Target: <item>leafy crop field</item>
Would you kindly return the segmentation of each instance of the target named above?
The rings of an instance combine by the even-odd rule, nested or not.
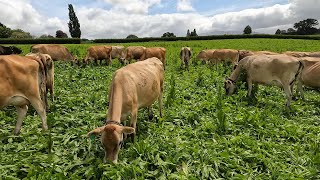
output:
[[[155,114],[154,120],[148,120],[147,110],[139,109],[137,138],[135,143],[127,141],[120,151],[117,165],[103,163],[103,149],[98,138],[86,138],[87,132],[104,124],[108,107],[107,96],[112,74],[122,66],[115,60],[111,66],[98,66],[92,65],[76,68],[67,63],[59,62],[55,63],[55,102],[51,104],[51,111],[48,115],[49,131],[41,132],[41,120],[33,108],[30,107],[19,136],[14,136],[13,131],[17,116],[13,106],[0,111],[0,179],[163,179],[320,179],[320,92],[312,89],[305,89],[306,100],[299,99],[292,102],[291,111],[285,108],[285,94],[280,88],[259,86],[255,100],[246,99],[246,91],[243,83],[237,94],[225,97],[223,86],[224,79],[231,74],[231,68],[225,65],[210,67],[194,61],[189,71],[180,70],[179,51],[182,46],[191,46],[195,56],[201,49],[222,48],[261,50],[268,50],[277,52],[288,51],[320,51],[320,41],[304,40],[246,39],[240,40],[228,40],[134,43],[124,45],[162,46],[167,49],[167,64],[165,74],[164,117],[160,119],[157,103],[152,107]],[[81,58],[85,56],[86,50],[91,44],[65,45]],[[30,45],[19,45],[25,53],[29,52]]]

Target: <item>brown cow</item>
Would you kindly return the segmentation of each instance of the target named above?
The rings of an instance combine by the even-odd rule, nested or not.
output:
[[[304,67],[300,76],[299,76],[298,86],[298,90],[301,94],[302,98],[304,99],[304,97],[302,85],[308,86],[308,87],[320,89],[320,58],[309,57],[305,57],[300,59]]]
[[[182,47],[180,51],[180,57],[181,63],[180,68],[182,69],[184,66],[188,71],[189,69],[189,65],[192,54],[191,48],[189,47]]]
[[[123,51],[122,56],[120,59],[120,61],[122,64],[126,64],[131,63],[132,58],[133,59],[139,61],[144,60],[143,58],[145,51],[146,48],[142,46],[130,46],[128,47]]]
[[[212,64],[216,64],[222,62],[231,62],[233,66],[237,64],[239,60],[239,54],[240,54],[238,50],[228,49],[218,49],[213,52],[213,58],[209,60]]]
[[[252,85],[253,83],[257,84],[274,85],[278,86],[284,89],[285,93],[287,97],[287,102],[286,104],[288,108],[291,102],[292,97],[291,87],[297,78],[301,71],[303,66],[297,58],[285,55],[252,55],[254,56],[249,56],[241,60],[234,70],[229,78],[225,82],[225,86],[226,94],[229,95],[233,94],[235,91],[235,83],[242,71],[246,71],[246,78],[248,86],[248,96],[251,97]]]
[[[211,59],[213,59],[213,54],[215,50],[216,49],[207,49],[209,50],[204,50],[200,51],[198,55],[197,54],[196,59],[201,61],[203,63],[201,64],[205,64]]]
[[[121,64],[120,58],[122,57],[122,53],[124,50],[125,49],[124,46],[112,46],[111,57],[111,59],[118,59]]]
[[[18,116],[14,134],[19,134],[22,124],[22,122],[26,115],[28,109],[28,105],[31,104],[35,109],[41,117],[43,130],[47,130],[48,128],[46,120],[47,96],[46,91],[46,71],[52,62],[46,60],[44,56],[34,57],[26,56],[10,55],[5,56],[0,56],[0,74],[1,72],[0,81],[0,109],[12,105],[16,107]]]
[[[98,46],[92,46],[87,49],[87,53],[85,59],[83,61],[84,64],[88,64],[88,62],[92,60],[96,63],[94,64],[98,64],[98,60],[100,60],[100,65],[102,65],[102,60],[106,60],[106,64],[108,65],[112,63],[111,55],[112,47],[110,46],[100,45]]]
[[[144,107],[149,107],[149,113],[151,113],[151,106],[157,98],[159,102],[160,114],[162,118],[162,102],[163,86],[164,72],[163,63],[157,58],[151,58],[144,61],[140,61],[126,66],[116,71],[113,77],[109,93],[109,107],[106,125],[95,129],[89,132],[88,136],[92,134],[102,134],[101,141],[105,150],[105,160],[110,160],[117,164],[118,155],[121,143],[123,140],[123,134],[135,134],[138,109]],[[123,126],[119,123],[126,119],[129,114],[131,117],[131,127]]]
[[[71,61],[72,63],[76,63],[77,61],[77,57],[72,55],[66,47],[62,45],[54,44],[39,44],[37,45],[33,45],[31,48],[31,52],[34,53],[39,53],[46,54],[50,55],[53,60],[56,61],[60,60],[65,61]]]
[[[50,91],[50,94],[52,102],[54,101],[54,64],[52,59],[50,55],[46,54],[36,53],[29,53],[25,55],[28,56],[30,56],[35,58],[40,59],[45,62],[42,62],[42,63],[47,64],[46,69],[46,89],[49,94]]]
[[[147,49],[146,47],[144,54],[140,59],[141,60],[143,60],[154,57],[158,58],[163,64],[165,70],[166,60],[166,49],[162,47],[148,47]]]

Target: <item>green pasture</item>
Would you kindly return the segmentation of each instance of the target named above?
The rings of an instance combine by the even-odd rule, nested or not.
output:
[[[210,66],[201,64],[193,60],[189,71],[180,70],[179,49],[186,45],[192,48],[194,56],[203,49],[213,49],[222,48],[256,50],[267,50],[276,52],[291,51],[320,51],[320,41],[315,40],[267,39],[235,39],[229,40],[158,42],[121,44],[125,46],[142,45],[147,47],[160,46],[167,48],[167,64],[165,72],[164,117],[159,118],[158,103],[154,104],[153,110],[155,114],[154,120],[148,120],[147,109],[139,109],[137,126],[138,130],[135,143],[127,141],[120,151],[117,165],[111,164],[103,164],[104,153],[99,138],[89,138],[85,135],[93,129],[103,125],[108,107],[107,94],[112,75],[121,65],[115,60],[111,66],[98,66],[91,64],[85,67],[74,67],[67,63],[55,62],[55,102],[51,103],[51,110],[48,114],[48,123],[51,128],[45,132],[41,132],[41,119],[31,106],[23,123],[20,135],[14,137],[13,132],[17,116],[14,107],[8,107],[0,112],[0,179],[196,179],[320,179],[320,94],[317,90],[305,89],[305,100],[299,99],[292,102],[290,111],[284,107],[286,99],[284,93],[280,88],[259,86],[255,99],[247,99],[245,85],[240,82],[237,94],[230,96],[225,96],[223,87],[224,79],[231,74],[231,68],[227,65]],[[68,48],[81,59],[85,56],[87,48],[94,44],[66,44]],[[16,45],[24,50],[24,54],[28,53],[31,45]]]

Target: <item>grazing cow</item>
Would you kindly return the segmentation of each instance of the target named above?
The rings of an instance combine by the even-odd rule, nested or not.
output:
[[[290,87],[294,82],[301,71],[303,66],[297,58],[285,55],[252,55],[254,56],[249,56],[241,60],[232,73],[230,77],[226,80],[224,85],[227,95],[232,95],[235,91],[235,83],[242,71],[246,72],[246,79],[248,87],[248,96],[251,97],[252,85],[253,83],[257,84],[274,85],[278,86],[284,89],[285,93],[287,97],[287,102],[286,104],[288,108],[291,102],[292,94]]]
[[[158,58],[163,64],[165,70],[166,60],[166,49],[162,47],[148,47],[150,48],[146,48],[144,54],[140,59],[143,60],[154,57]]]
[[[38,53],[47,54],[51,56],[52,60],[57,61],[59,60],[64,61],[71,61],[72,64],[77,63],[77,57],[72,55],[66,47],[62,45],[54,44],[37,44],[39,45],[34,45],[32,46],[30,51],[33,53]]]
[[[268,51],[253,51],[243,50],[239,50],[239,61],[244,58],[248,56],[257,55],[264,55],[262,54],[267,55],[278,55],[279,53]]]
[[[118,59],[121,64],[120,58],[122,57],[122,53],[124,50],[125,49],[124,46],[112,46],[111,57],[111,59]]]
[[[1,72],[0,81],[0,109],[1,109],[7,106],[12,105],[16,107],[18,116],[14,134],[18,134],[21,128],[22,122],[26,115],[28,109],[28,105],[31,104],[35,109],[41,117],[43,130],[48,130],[46,119],[47,98],[46,87],[46,69],[49,69],[49,67],[52,62],[46,60],[44,56],[39,55],[38,57],[28,56],[9,55],[5,55],[0,57],[0,74]]]
[[[116,71],[113,77],[109,92],[109,105],[108,114],[105,126],[100,127],[93,130],[88,133],[88,136],[92,135],[101,134],[101,141],[104,147],[105,153],[105,157],[104,161],[109,160],[115,163],[117,162],[120,146],[123,140],[123,134],[133,134],[133,140],[135,135],[138,109],[144,107],[149,107],[149,115],[152,114],[151,106],[157,98],[159,102],[160,114],[162,118],[162,102],[163,86],[164,72],[163,63],[157,58],[151,58],[144,61],[140,61],[126,66]],[[120,124],[121,120],[125,120],[129,114],[131,117],[131,127],[123,126]]]
[[[53,102],[54,100],[54,64],[52,59],[50,55],[46,54],[36,53],[29,53],[25,55],[28,56],[30,56],[35,58],[40,59],[45,62],[41,62],[44,64],[47,64],[46,69],[46,90],[48,93],[50,92],[51,101]]]
[[[83,61],[84,64],[88,64],[89,59],[90,60],[94,60],[96,64],[98,64],[98,60],[100,60],[100,65],[102,65],[102,60],[106,60],[106,64],[108,65],[112,63],[111,55],[112,47],[110,46],[101,45],[99,46],[92,46],[87,49],[87,53],[85,59]]]
[[[215,50],[216,49],[209,49],[207,50],[203,50],[200,52],[199,53],[196,57],[196,59],[201,61],[203,63],[201,64],[205,64],[211,59],[213,59],[213,54]]]
[[[22,53],[22,50],[18,48],[15,46],[11,46],[7,47],[0,45],[0,55],[7,55],[14,54],[18,54]]]
[[[191,49],[190,47],[182,47],[180,51],[180,57],[181,63],[180,68],[182,69],[184,66],[188,71],[189,69],[189,65],[192,54]]]
[[[233,66],[237,64],[239,60],[239,54],[240,54],[238,50],[228,49],[218,49],[213,52],[213,58],[209,60],[212,64],[216,64],[222,62],[231,62]]]
[[[131,63],[132,58],[133,59],[139,61],[144,60],[143,58],[145,51],[146,48],[142,46],[130,46],[128,47],[123,51],[122,56],[120,59],[120,61],[122,64],[126,64]]]
[[[304,97],[302,85],[304,85],[308,87],[320,89],[320,58],[309,57],[305,57],[300,59],[304,67],[299,77],[298,82],[298,90],[301,94],[301,95],[304,100]]]

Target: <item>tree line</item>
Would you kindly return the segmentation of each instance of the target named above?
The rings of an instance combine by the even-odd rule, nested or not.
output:
[[[287,30],[283,30],[277,29],[275,33],[275,34],[279,34],[296,35],[307,35],[320,34],[320,29],[317,29],[316,26],[319,25],[318,20],[309,18],[308,19],[300,21],[294,24],[293,28],[288,28]]]

